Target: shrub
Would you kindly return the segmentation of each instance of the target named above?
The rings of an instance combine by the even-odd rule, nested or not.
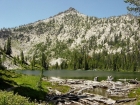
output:
[[[13,92],[0,91],[0,105],[34,105],[34,103],[29,102],[29,99],[24,97],[17,94],[14,95]]]

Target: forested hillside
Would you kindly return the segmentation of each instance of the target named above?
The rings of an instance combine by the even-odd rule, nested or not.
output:
[[[28,24],[12,28],[2,28],[0,31],[0,65],[8,68],[6,69],[14,69],[23,67],[33,69],[41,68],[48,69],[67,69],[76,70],[78,69],[91,70],[95,69],[119,71],[121,70],[128,71],[140,71],[140,28],[137,21],[137,17],[129,14],[115,17],[103,18],[92,17],[82,14],[73,8],[69,8],[69,9],[54,16],[47,19],[37,21],[33,23]],[[10,40],[10,46],[8,49],[8,40]]]

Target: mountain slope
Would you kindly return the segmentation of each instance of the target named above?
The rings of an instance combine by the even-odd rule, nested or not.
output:
[[[29,64],[31,60],[33,55],[35,54],[37,59],[38,57],[39,59],[41,52],[42,52],[46,53],[48,58],[48,62],[55,62],[55,64],[59,57],[64,59],[59,59],[59,63],[61,64],[63,60],[67,60],[68,61],[69,57],[68,56],[70,52],[74,51],[74,49],[76,49],[80,51],[82,49],[86,50],[87,54],[91,56],[95,53],[101,53],[105,51],[109,54],[114,54],[123,52],[128,53],[128,52],[132,52],[134,47],[139,44],[140,44],[140,32],[139,25],[138,25],[136,17],[135,17],[131,15],[125,15],[116,17],[104,18],[90,17],[80,13],[76,10],[73,8],[69,8],[69,9],[54,16],[47,19],[37,21],[37,22],[9,29],[1,29],[0,34],[0,45],[3,49],[8,36],[12,38],[12,56],[16,56],[20,55],[20,51],[22,50],[27,58],[28,58],[27,61]]]

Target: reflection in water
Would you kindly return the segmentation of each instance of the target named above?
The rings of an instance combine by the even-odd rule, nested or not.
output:
[[[108,97],[108,95],[106,89],[102,88],[97,87],[99,88],[94,88],[89,90],[83,91],[86,92],[96,94],[102,95],[103,96]]]
[[[44,71],[43,75],[48,77],[52,77],[55,76],[53,77],[69,78],[74,78],[85,79],[89,79],[93,80],[94,78],[94,77],[98,76],[99,77],[99,81],[104,80],[105,80],[108,78],[106,77],[112,75],[114,78],[114,80],[121,79],[119,78],[124,79],[133,79],[138,78],[136,79],[140,80],[140,72],[134,73],[136,72],[120,72],[104,71],[96,71],[88,70],[90,71],[78,70],[47,70],[49,71]],[[41,71],[37,70],[18,70],[15,72],[31,75],[40,75]]]
[[[74,71],[70,70],[72,71],[68,70],[52,70],[48,71],[44,71],[43,75],[47,77],[56,77],[67,78],[86,79],[90,79],[94,80],[94,77],[98,76],[99,77],[99,81],[104,80],[108,79],[107,78],[107,76],[111,76],[114,77],[114,80],[121,79],[133,79],[137,78],[137,80],[140,80],[140,72],[136,73],[132,72],[119,72],[103,71],[84,71],[80,70],[76,71],[72,70]],[[101,88],[97,87],[99,88],[95,88],[88,90],[83,91],[86,92],[96,94],[102,95],[102,96],[114,99],[114,100],[119,99],[121,99],[125,97],[109,96],[109,95],[106,90],[105,88]],[[15,72],[31,75],[40,75],[41,73],[41,71],[37,70],[32,71],[30,70],[18,70]],[[131,105],[131,101],[130,104],[128,105]]]

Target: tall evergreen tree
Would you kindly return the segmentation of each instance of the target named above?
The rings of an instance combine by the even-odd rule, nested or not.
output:
[[[72,60],[73,64],[73,69],[76,70],[77,69],[76,65],[77,67],[77,53],[78,52],[74,51],[73,56],[73,62]]]
[[[56,71],[59,67],[58,62],[56,62],[55,67]]]
[[[12,51],[11,46],[11,38],[9,37],[7,41],[6,50],[6,54],[11,55]]]
[[[43,70],[42,68],[39,80],[37,83],[37,87],[40,91],[42,88],[42,82],[43,74]]]
[[[32,70],[34,69],[35,65],[35,53],[32,58],[31,64]]]
[[[45,54],[43,53],[42,52],[41,59],[41,65],[43,69],[47,69],[46,60]]]
[[[67,68],[67,64],[66,61],[63,61],[60,66],[61,69],[66,69]]]
[[[25,63],[24,58],[24,54],[22,50],[20,56],[21,60],[20,58],[21,64],[24,64]]]
[[[17,60],[16,62],[16,57],[13,57],[13,62],[16,66]]]
[[[84,70],[88,70],[89,69],[88,66],[87,56],[88,55],[84,54]]]
[[[113,56],[113,71],[116,71],[117,69],[117,55],[115,53]]]

